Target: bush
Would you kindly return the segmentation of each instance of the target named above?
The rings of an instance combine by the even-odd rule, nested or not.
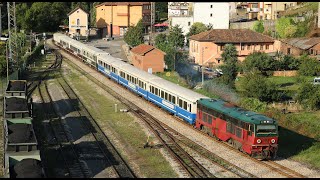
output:
[[[258,99],[254,98],[242,98],[240,102],[240,106],[246,109],[249,109],[253,111],[262,113],[266,111],[267,109],[267,103],[259,101]]]
[[[267,75],[266,72],[267,71],[274,70],[277,63],[274,59],[265,53],[263,52],[254,52],[246,57],[244,61],[242,63],[242,67],[245,72],[249,72],[253,70],[254,69],[256,69],[262,72],[264,74],[262,75]]]
[[[244,91],[243,92],[245,96],[259,99],[260,101],[269,102],[276,101],[280,99],[281,95],[277,89],[278,89],[277,85],[273,82],[268,80],[267,77],[263,76],[261,72],[256,70],[251,72],[250,72],[245,75],[243,80],[240,85]]]
[[[305,82],[300,85],[298,90],[297,91],[296,99],[305,109],[310,110],[316,110],[320,109],[320,86],[311,84],[312,83]]]
[[[306,55],[302,55],[300,58],[301,63],[299,67],[298,74],[304,76],[316,76],[317,74],[320,70],[320,64],[315,58],[311,58]]]

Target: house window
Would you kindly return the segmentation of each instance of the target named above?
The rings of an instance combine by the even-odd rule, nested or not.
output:
[[[223,51],[224,49],[224,45],[221,45],[220,47],[220,51]]]
[[[79,13],[79,11],[76,12]]]
[[[287,48],[287,54],[291,54],[291,49],[289,48]]]
[[[313,55],[313,51],[314,53],[313,49],[310,49],[310,54]]]
[[[77,19],[77,24],[79,27],[80,23],[80,19]]]
[[[251,46],[249,45],[247,45],[247,50],[250,50],[251,48]]]
[[[211,12],[210,17],[212,17],[212,13]]]
[[[218,59],[218,63],[220,63],[220,59]]]
[[[241,45],[241,50],[244,50],[245,48],[245,46],[243,45]]]
[[[192,25],[191,24],[191,22],[188,22],[188,26]]]
[[[213,5],[210,5],[210,8],[213,8]]]
[[[269,48],[269,45],[266,45],[266,50],[270,49]]]
[[[260,45],[260,50],[263,50],[263,45]]]

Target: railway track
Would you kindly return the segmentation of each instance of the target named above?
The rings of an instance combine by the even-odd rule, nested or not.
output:
[[[63,163],[64,173],[67,177],[89,177],[90,172],[86,169],[84,164],[80,161],[72,143],[69,138],[68,134],[65,130],[59,116],[57,119],[57,115],[52,105],[52,99],[49,93],[45,79],[48,75],[50,71],[56,69],[60,65],[57,58],[56,58],[55,62],[44,71],[41,74],[41,78],[35,86],[38,88],[39,93],[42,103],[48,103],[47,105],[43,104],[43,108],[45,112],[44,114],[45,118],[49,121],[50,132],[52,137],[55,142],[53,146],[59,150],[59,154],[58,154],[56,159],[58,160],[62,158]],[[44,82],[45,92],[43,93],[40,87],[42,82]]]
[[[250,159],[280,174],[286,177],[305,177],[305,176],[291,169],[281,165],[275,162],[271,161],[268,162],[262,161],[257,160],[251,157],[250,156],[239,151],[230,146],[228,143],[224,142],[222,142],[209,135],[208,134],[201,131],[195,130],[195,131],[199,132],[213,140],[218,143],[219,143],[225,147],[226,147],[232,151],[237,153],[240,155]],[[104,89],[110,89],[107,87],[101,82],[95,78],[91,75],[89,75],[82,70],[79,66],[70,61],[73,65],[70,66],[72,66],[79,70],[80,72],[91,80],[96,84]],[[194,129],[192,125],[188,124],[182,120],[176,117],[174,117],[185,125],[192,129]],[[60,49],[63,51],[76,58],[77,59],[79,59],[79,57],[75,56],[67,51],[63,49]],[[126,88],[122,86],[121,86],[117,84],[119,87]],[[160,109],[163,111],[166,111],[162,109]],[[148,104],[151,104],[149,101]],[[151,105],[155,106],[154,104]]]
[[[72,89],[61,73],[62,80],[58,79],[58,82],[69,99],[76,99],[79,103],[74,105],[73,107],[78,106],[80,109],[74,108],[74,109],[78,114],[81,119],[84,126],[88,128],[88,130],[91,134],[94,139],[94,142],[96,146],[102,154],[104,159],[106,163],[106,167],[111,166],[113,167],[113,170],[117,177],[124,178],[134,178],[136,177],[132,171],[129,166],[123,159],[120,154],[113,145],[103,132],[101,128],[94,119],[83,104],[76,94]],[[88,153],[93,153],[92,151]],[[86,117],[86,119],[83,118]]]
[[[252,174],[236,166],[224,159],[219,157],[218,156],[193,142],[189,139],[170,128],[154,118],[152,116],[130,102],[126,100],[119,94],[118,94],[104,85],[99,83],[99,86],[106,90],[120,101],[128,106],[136,116],[140,117],[154,133],[172,156],[174,157],[177,163],[181,166],[183,171],[190,177],[216,177],[211,173],[186,152],[182,147],[186,146],[194,150],[203,157],[207,159],[224,170],[229,171],[235,174],[239,177],[248,177],[246,178],[257,177]],[[88,76],[85,72],[83,75]]]

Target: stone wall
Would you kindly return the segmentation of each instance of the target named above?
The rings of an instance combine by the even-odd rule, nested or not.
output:
[[[236,22],[230,23],[230,29],[253,29],[254,24],[258,21],[250,21],[248,22]],[[275,20],[265,20],[263,21],[265,30],[273,30],[271,31],[275,30]]]
[[[291,70],[293,71],[274,71],[273,76],[280,76],[289,77],[296,76],[297,75],[297,71],[295,70]]]

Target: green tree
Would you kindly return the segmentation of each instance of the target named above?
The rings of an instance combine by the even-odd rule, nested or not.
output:
[[[72,10],[79,6],[80,7],[85,10],[85,11],[89,13],[90,11],[90,7],[89,3],[91,2],[72,2],[71,5],[71,10]]]
[[[264,24],[262,20],[260,20],[256,22],[255,23],[253,27],[253,30],[257,32],[262,33],[264,32]]]
[[[193,35],[198,34],[202,32],[204,32],[208,30],[212,29],[212,24],[207,25],[207,26],[201,22],[196,22],[189,28],[189,32],[186,34],[187,42],[187,47],[189,44],[189,37]]]
[[[6,75],[6,67],[7,69],[6,57],[4,55],[0,55],[0,76],[2,76]]]
[[[168,37],[168,42],[174,47],[178,47],[182,48],[184,45],[184,40],[185,38],[183,34],[182,29],[179,25],[176,25],[170,29]]]
[[[226,44],[225,47],[224,51],[221,55],[223,63],[225,64],[221,66],[221,67],[223,74],[221,78],[221,81],[225,84],[229,85],[230,87],[234,88],[234,82],[236,78],[238,70],[238,53],[235,46],[232,44]]]
[[[101,3],[99,2],[94,2],[93,1],[92,6],[90,10],[90,25],[93,27],[97,26],[96,25],[96,10],[95,6]]]
[[[29,7],[27,3],[19,3],[21,4],[16,4],[16,18],[17,28],[20,29],[24,29],[26,28],[25,17],[27,10],[31,7],[30,5]]]
[[[263,52],[254,52],[250,54],[249,54],[242,63],[242,67],[245,72],[248,72],[254,69],[256,69],[260,71],[261,71],[265,76],[267,71],[274,70],[275,66],[277,62],[271,57],[267,54]]]
[[[155,44],[156,48],[160,49],[161,50],[166,53],[165,59],[165,63],[170,71],[174,69],[174,56],[176,55],[175,53],[175,49],[173,45],[174,44],[169,43],[168,38],[169,37],[165,34],[160,34],[156,36],[155,40]]]
[[[144,41],[143,36],[144,28],[142,22],[142,20],[140,19],[136,26],[130,26],[124,36],[124,40],[129,46],[134,47],[139,45],[143,43]]]
[[[320,88],[318,85],[314,85],[308,82],[303,82],[299,87],[297,91],[297,94],[295,98],[305,109],[312,110],[316,110],[320,108]]]
[[[63,21],[63,20],[67,18],[67,13],[69,9],[66,7],[66,3],[64,2],[56,2],[52,3],[48,2],[36,2],[32,4],[31,8],[26,11],[25,18],[25,23],[24,28],[28,31],[32,30],[38,32],[52,32],[56,31],[59,27],[59,26]]]
[[[248,97],[251,98],[256,98],[260,100],[260,101],[269,102],[280,99],[279,98],[279,94],[277,90],[277,85],[271,81],[268,80],[261,72],[257,70],[254,70],[250,72],[245,74],[243,80],[242,80],[240,85],[243,90],[243,94]]]
[[[200,34],[199,33],[207,31],[208,27],[204,24],[201,22],[195,22],[195,24],[194,22],[190,28],[189,27],[189,32],[187,33],[187,37],[189,37],[196,34]]]
[[[295,34],[297,30],[297,27],[294,22],[292,18],[288,17],[282,17],[276,21],[276,31],[280,38],[287,38],[294,37]]]
[[[162,19],[167,19],[168,15],[168,2],[166,2],[156,1],[155,4],[155,12],[156,10],[155,17],[156,21],[158,22]]]
[[[318,61],[314,58],[308,57],[308,55],[302,55],[300,58],[301,65],[300,63],[299,69],[298,71],[299,75],[306,76],[313,76],[317,75],[318,72],[320,72],[320,66],[319,61]]]
[[[301,63],[301,61],[297,58],[294,57],[290,55],[283,55],[285,56],[281,57],[276,66],[278,70],[298,70]]]

